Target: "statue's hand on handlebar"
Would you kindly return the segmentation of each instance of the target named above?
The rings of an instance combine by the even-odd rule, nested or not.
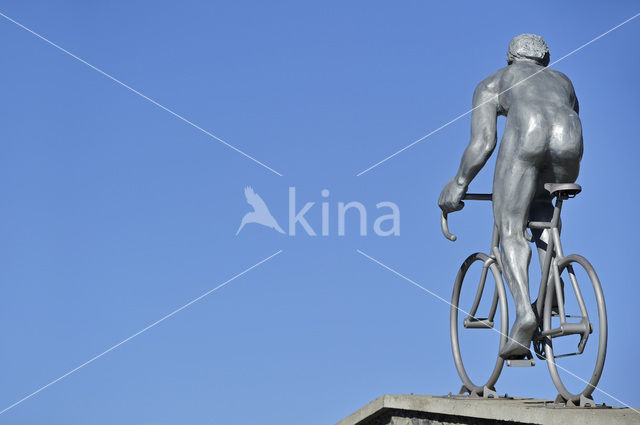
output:
[[[445,185],[439,197],[438,204],[445,214],[452,212],[461,210],[464,206],[464,202],[462,202],[467,190],[467,187],[459,184],[454,177]]]

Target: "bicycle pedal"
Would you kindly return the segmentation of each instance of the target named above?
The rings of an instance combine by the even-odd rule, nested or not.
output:
[[[463,324],[464,328],[478,328],[491,329],[494,325],[493,321],[486,318],[481,318],[469,317],[464,319]]]
[[[527,355],[513,358],[506,360],[508,367],[533,367],[536,363],[530,351]]]

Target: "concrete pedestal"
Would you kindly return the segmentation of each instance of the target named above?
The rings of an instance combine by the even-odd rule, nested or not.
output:
[[[475,425],[496,424],[550,424],[571,425],[602,424],[609,425],[640,424],[640,409],[634,409],[614,407],[567,407],[554,403],[550,400],[515,398],[484,399],[459,396],[383,395],[341,421],[336,425],[426,425],[471,424]]]

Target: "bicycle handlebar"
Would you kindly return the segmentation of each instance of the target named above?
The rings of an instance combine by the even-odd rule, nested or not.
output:
[[[447,218],[449,214],[442,212],[441,215],[441,228],[444,236],[451,241],[454,242],[457,240],[457,237],[449,231]],[[463,198],[463,200],[479,200],[492,201],[492,194],[488,194],[468,193]]]
[[[487,194],[483,193],[468,193],[470,194],[466,194],[463,198],[463,200],[480,200],[491,201],[492,199],[492,194],[490,193]]]

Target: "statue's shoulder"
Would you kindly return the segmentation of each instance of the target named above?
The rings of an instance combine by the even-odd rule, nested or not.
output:
[[[549,68],[548,67],[546,71],[547,71],[551,73],[555,76],[565,81],[569,84],[572,85],[572,83],[569,77],[565,74],[561,72],[554,69]]]
[[[507,66],[496,71],[487,77],[479,83],[476,87],[476,92],[499,91],[501,83],[504,78],[504,75],[507,69]]]
[[[544,71],[549,73],[554,79],[560,83],[560,85],[570,92],[575,96],[575,90],[572,82],[568,76],[561,72],[553,69],[548,68]]]

